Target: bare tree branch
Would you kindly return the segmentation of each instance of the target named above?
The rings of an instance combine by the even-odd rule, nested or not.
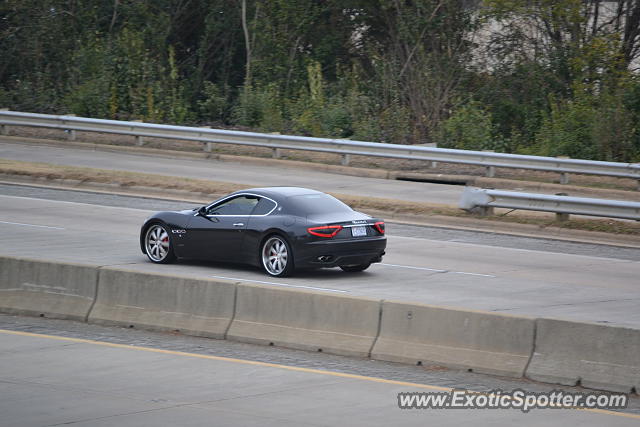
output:
[[[242,16],[242,25],[245,41],[246,58],[245,75],[245,86],[246,88],[250,87],[251,83],[251,72],[252,50],[251,42],[247,20],[247,0],[242,0],[242,6],[241,10]]]
[[[112,33],[114,27],[117,19],[119,2],[121,0],[114,0],[113,11],[112,17],[109,28],[109,33]]]

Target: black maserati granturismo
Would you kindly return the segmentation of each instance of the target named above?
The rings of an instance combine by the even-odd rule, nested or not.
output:
[[[384,221],[356,211],[330,195],[310,189],[294,187],[269,187],[238,191],[221,198],[208,205],[188,210],[156,213],[145,221],[141,229],[140,238],[141,249],[153,263],[169,263],[178,258],[187,258],[246,263],[261,267],[269,275],[279,277],[290,275],[296,269],[338,267],[347,272],[359,272],[368,268],[371,263],[380,262],[385,252],[386,242]]]

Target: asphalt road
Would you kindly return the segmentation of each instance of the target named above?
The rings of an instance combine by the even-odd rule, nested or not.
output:
[[[302,171],[298,168],[272,167],[253,165],[248,166],[244,163],[209,159],[194,159],[172,158],[112,151],[97,151],[90,149],[51,146],[45,145],[21,144],[0,139],[0,158],[33,162],[43,162],[52,164],[158,174],[186,178],[193,178],[244,184],[250,187],[293,185],[304,187],[309,187],[322,191],[357,196],[369,196],[409,201],[425,202],[452,205],[457,205],[464,187],[460,186],[411,182],[348,176],[332,173],[308,170]]]
[[[452,388],[477,391],[506,390],[548,391],[558,387],[514,379],[506,379],[428,366],[420,367],[191,337],[36,318],[0,315],[0,427],[72,425],[82,426],[197,425],[464,425],[560,425],[611,426],[639,424],[637,397],[626,414],[579,410],[535,410],[525,414],[517,410],[399,410],[396,393],[440,391]],[[625,248],[429,227],[388,224],[389,247],[384,262],[359,275],[347,275],[338,270],[324,270],[275,281],[253,267],[200,262],[182,262],[167,266],[152,265],[140,252],[137,237],[140,224],[152,211],[181,208],[185,204],[155,199],[0,185],[0,254],[106,265],[124,265],[133,269],[201,277],[222,277],[254,281],[277,287],[310,288],[339,293],[537,316],[548,316],[640,327],[640,280],[640,250]],[[0,157],[43,162],[242,182],[249,186],[289,184],[293,175],[298,183],[327,191],[455,204],[461,187],[351,178],[338,175],[258,168],[224,162],[154,158],[133,155],[0,143]]]
[[[399,392],[447,392],[452,388],[477,392],[525,390],[529,392],[548,392],[559,387],[523,381],[423,367],[411,367],[379,362],[207,339],[97,326],[73,322],[0,315],[0,426],[34,427],[67,425],[80,426],[317,426],[459,425],[524,426],[625,426],[637,425],[640,419],[638,398],[632,397],[628,409],[620,411],[560,409],[534,409],[526,414],[517,409],[398,409]],[[587,392],[581,389],[562,387],[565,392]]]
[[[640,298],[638,250],[592,245],[581,246],[541,239],[509,238],[504,246],[496,236],[489,238],[491,245],[483,244],[482,234],[443,238],[442,229],[432,237],[427,229],[390,226],[387,254],[382,264],[376,264],[362,274],[346,274],[337,269],[304,272],[292,278],[273,280],[257,269],[246,266],[187,261],[165,266],[150,263],[139,250],[138,241],[139,226],[152,211],[138,208],[96,204],[44,199],[34,195],[29,196],[1,195],[0,200],[0,232],[3,238],[0,254],[91,263],[102,265],[124,265],[137,270],[203,277],[229,278],[264,283],[274,286],[317,289],[346,294],[536,316],[546,316],[640,327],[640,313],[637,309]],[[563,243],[569,246],[566,252],[549,250]],[[131,206],[147,203],[148,199],[127,202]]]
[[[426,238],[430,240],[438,240],[465,243],[472,243],[490,246],[535,250],[539,251],[640,261],[640,248],[578,242],[545,238],[517,236],[492,232],[434,226],[416,225],[386,221],[387,229],[393,235]],[[192,201],[186,201],[160,199],[156,197],[144,197],[83,190],[59,189],[27,184],[0,184],[0,194],[4,195],[83,203],[103,206],[122,207],[155,211],[188,209],[197,206]]]

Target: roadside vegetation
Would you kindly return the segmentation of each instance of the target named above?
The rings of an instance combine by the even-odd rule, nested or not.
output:
[[[640,52],[640,2],[628,0],[613,2],[570,0],[524,2],[515,0],[383,0],[350,2],[305,0],[4,0],[0,6],[0,106],[22,111],[76,114],[82,116],[180,124],[196,124],[274,132],[409,144],[436,142],[446,147],[630,162],[640,161],[640,81],[637,74]]]

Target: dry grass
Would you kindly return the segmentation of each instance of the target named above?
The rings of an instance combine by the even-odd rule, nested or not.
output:
[[[553,218],[536,217],[525,215],[521,215],[517,217],[499,216],[486,217],[485,219],[491,221],[500,221],[523,224],[530,224],[535,225],[541,228],[548,228],[553,227],[565,229],[589,231],[604,232],[613,234],[640,235],[640,223],[636,222],[623,221],[619,221],[611,219],[593,219],[575,218],[568,221],[559,221]]]
[[[184,178],[142,173],[57,165],[42,163],[15,161],[0,159],[0,173],[8,175],[28,176],[34,178],[40,178],[48,180],[70,180],[86,183],[112,184],[124,188],[137,186],[144,187],[160,188],[170,190],[178,190],[211,195],[226,194],[246,187],[233,183]]]
[[[245,188],[243,185],[234,183],[174,177],[152,174],[56,165],[44,163],[26,162],[0,159],[0,174],[7,176],[20,176],[51,181],[63,180],[80,183],[107,184],[124,189],[138,187],[189,192],[206,200]],[[535,225],[541,228],[554,227],[579,230],[604,232],[617,234],[640,235],[640,223],[605,219],[573,219],[562,222],[556,221],[552,215],[540,215],[518,212],[517,214],[499,215],[481,218],[486,221],[499,221]],[[480,219],[476,216],[453,207],[441,205],[368,197],[358,197],[339,194],[332,194],[356,209],[366,211],[380,211],[392,216],[407,214],[425,219],[432,216],[439,216]]]

